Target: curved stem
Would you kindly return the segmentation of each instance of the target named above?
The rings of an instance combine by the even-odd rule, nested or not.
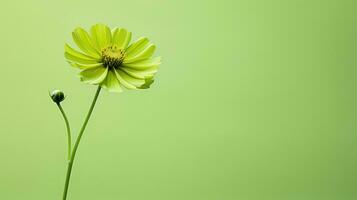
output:
[[[69,122],[67,117],[60,103],[57,103],[57,105],[61,112],[64,119],[66,125],[67,133],[68,149],[68,158],[66,159],[70,160],[71,154],[71,132]]]
[[[91,105],[81,129],[77,138],[72,152],[71,157],[68,163],[67,171],[65,184],[63,196],[63,200],[66,200],[69,184],[72,168],[77,150],[79,145],[80,141],[85,129],[93,110],[100,92],[101,88],[99,85],[98,87]]]

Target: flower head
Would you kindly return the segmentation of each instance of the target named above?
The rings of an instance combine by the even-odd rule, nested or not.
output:
[[[146,37],[142,37],[130,44],[132,34],[123,28],[116,28],[111,30],[105,25],[101,24],[97,24],[91,27],[90,34],[83,29],[79,27],[74,30],[72,34],[74,41],[81,51],[77,51],[67,44],[65,46],[65,57],[72,66],[82,70],[79,74],[82,82],[95,85],[99,85],[113,92],[120,92],[122,87],[129,89],[148,89],[153,82],[153,77],[160,63],[160,57],[152,58],[156,46],[150,42]]]

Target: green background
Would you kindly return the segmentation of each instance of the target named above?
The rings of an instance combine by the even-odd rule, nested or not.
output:
[[[61,199],[66,167],[66,137],[64,124],[59,112],[48,96],[48,90],[57,88],[65,91],[68,97],[63,104],[76,135],[84,118],[96,88],[81,83],[76,75],[77,71],[66,63],[63,55],[65,42],[71,42],[71,31],[77,26],[87,28],[98,22],[126,28],[133,32],[135,38],[144,35],[150,38],[158,47],[157,55],[162,56],[163,62],[151,89],[140,91],[126,91],[120,94],[102,92],[82,141],[74,167],[69,194],[69,200],[301,200],[357,200],[357,108],[356,103],[357,25],[356,2],[345,0],[201,0],[166,1],[162,0],[124,1],[116,0],[88,1],[50,1],[46,0],[20,1],[2,1],[0,11],[1,96],[0,101],[0,199],[13,200],[50,200]]]

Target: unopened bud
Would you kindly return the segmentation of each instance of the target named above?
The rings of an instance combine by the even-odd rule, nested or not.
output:
[[[62,102],[65,98],[65,96],[63,92],[59,90],[55,90],[51,92],[50,95],[51,99],[56,103],[58,103]]]

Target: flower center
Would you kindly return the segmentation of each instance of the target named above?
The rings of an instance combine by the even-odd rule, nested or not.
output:
[[[103,64],[105,67],[117,69],[122,63],[124,59],[125,55],[125,51],[119,48],[115,45],[104,48],[102,51],[102,60]]]

